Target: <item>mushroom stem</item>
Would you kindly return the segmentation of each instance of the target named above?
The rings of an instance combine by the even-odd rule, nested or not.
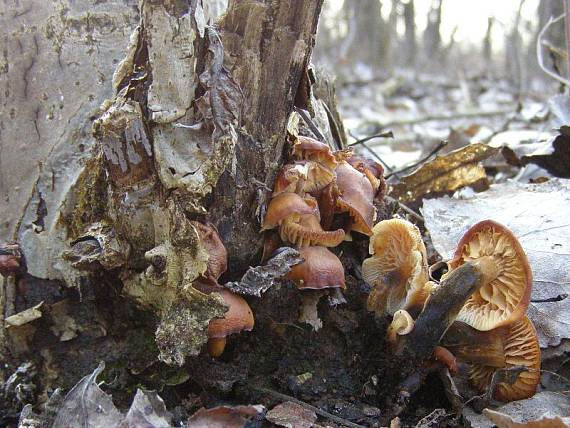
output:
[[[220,357],[223,353],[225,349],[226,342],[226,338],[224,337],[220,337],[222,338],[211,338],[209,339],[207,344],[208,352],[211,357],[216,358]]]
[[[471,294],[484,285],[489,277],[491,270],[490,263],[466,262],[449,274],[428,299],[423,310],[416,320],[414,329],[407,335],[401,337],[397,349],[397,354],[405,354],[412,355],[417,359],[425,360],[432,354],[434,347],[438,344],[445,333],[455,320],[459,312]]]
[[[450,273],[435,290],[430,296],[415,323],[413,330],[407,335],[399,336],[395,352],[395,357],[391,364],[393,368],[392,372],[397,373],[393,380],[394,384],[388,387],[394,391],[394,395],[388,398],[386,405],[392,412],[392,417],[396,416],[404,410],[409,398],[421,385],[421,380],[427,375],[429,368],[426,363],[443,336],[454,321],[466,301],[472,294],[486,283],[490,271],[487,263],[478,263],[466,262]]]
[[[484,283],[489,283],[495,279],[496,279],[499,273],[499,268],[496,262],[493,257],[489,256],[485,256],[477,259],[472,262],[482,274],[484,278]]]

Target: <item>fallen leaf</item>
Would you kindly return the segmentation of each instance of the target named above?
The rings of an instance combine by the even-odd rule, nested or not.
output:
[[[451,258],[460,239],[470,226],[484,219],[492,219],[507,226],[519,240],[527,255],[533,272],[534,283],[528,314],[537,329],[541,348],[558,346],[563,339],[570,338],[570,298],[570,279],[568,273],[570,262],[570,221],[568,217],[568,210],[570,198],[570,182],[560,179],[553,179],[541,184],[526,184],[510,182],[493,185],[488,191],[473,195],[468,199],[459,200],[447,197],[437,199],[425,200],[422,210],[426,227],[430,233],[434,247],[445,260]]]
[[[143,391],[138,389],[134,399],[126,416],[119,426],[119,428],[171,428],[171,416],[166,409],[164,402],[155,391]]]
[[[557,177],[566,178],[570,178],[570,128],[565,126],[560,129],[560,134],[549,139],[544,146],[537,151],[528,155],[523,156],[521,159],[523,166],[532,163],[538,165]]]
[[[274,285],[275,281],[285,276],[290,271],[292,266],[296,265],[302,261],[298,251],[292,248],[284,247],[278,250],[281,250],[263,266],[250,267],[239,282],[228,282],[223,286],[237,293],[261,297],[261,294]]]
[[[221,406],[208,409],[201,408],[190,417],[186,426],[188,428],[244,428],[249,421],[262,415],[265,411],[265,407],[261,405],[253,405],[249,406],[237,406],[233,407],[227,406]]]
[[[90,374],[84,377],[69,391],[57,412],[52,428],[83,427],[117,427],[123,418],[122,414],[115,407],[110,396],[101,390],[97,384],[97,377],[104,370],[105,364],[102,363]]]
[[[437,156],[432,160],[424,164],[410,174],[401,178],[400,182],[393,187],[392,196],[396,197],[403,202],[411,202],[430,194],[442,194],[449,193],[466,186],[476,187],[480,190],[486,189],[489,185],[485,171],[480,162],[498,152],[498,149],[482,143],[475,143],[441,156]]]
[[[570,428],[570,398],[563,395],[552,392],[542,392],[529,399],[509,403],[495,410],[489,409],[484,409],[483,414],[495,424],[499,428]]]
[[[312,427],[317,419],[316,413],[294,402],[288,401],[276,406],[266,414],[266,419],[276,425],[288,428],[308,428]]]

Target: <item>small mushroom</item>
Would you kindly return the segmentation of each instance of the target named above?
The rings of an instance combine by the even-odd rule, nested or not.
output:
[[[495,380],[496,385],[492,395],[497,400],[507,402],[531,397],[536,392],[536,388],[540,380],[540,349],[535,329],[530,320],[525,316],[519,320],[509,325],[500,327],[489,331],[479,331],[466,324],[457,322],[452,325],[443,340],[443,344],[459,359],[469,364],[469,377],[472,383],[482,392],[491,386],[493,374],[498,371],[499,381]],[[508,375],[511,369],[513,376]]]
[[[321,246],[310,246],[299,249],[300,256],[305,260],[302,263],[295,265],[287,275],[287,279],[293,280],[299,289],[345,288],[345,279],[343,266],[337,256],[326,248]]]
[[[293,215],[312,214],[318,213],[318,209],[311,199],[305,199],[297,194],[288,192],[274,197],[270,202],[262,224],[262,231],[275,228],[281,225],[284,220]]]
[[[276,196],[284,192],[291,192],[296,193],[302,196],[306,193],[315,193],[320,191],[332,182],[335,178],[333,171],[317,162],[313,161],[298,161],[291,164],[287,164],[282,167],[275,181],[273,195]]]
[[[449,264],[451,271],[467,261],[473,261],[484,258],[495,265],[496,275],[470,297],[460,312],[457,319],[466,323],[479,330],[485,331],[514,322],[524,316],[529,304],[532,286],[532,273],[525,253],[515,236],[504,226],[491,220],[486,220],[476,224],[470,228],[460,241],[453,259]]]
[[[298,136],[293,146],[292,155],[298,160],[309,160],[316,161],[333,171],[336,167],[338,162],[335,156],[330,149],[329,146],[312,138],[304,136]]]
[[[18,244],[0,244],[0,275],[5,276],[13,275],[19,271],[21,266],[21,256]]]
[[[385,192],[386,186],[383,176],[384,172],[383,166],[373,160],[353,155],[346,161],[352,166],[367,177],[378,197],[382,198]]]
[[[428,282],[426,250],[419,229],[411,223],[401,219],[391,219],[379,222],[373,229],[373,235],[370,239],[369,250],[372,257],[364,260],[362,267],[363,280],[373,287],[368,298],[368,310],[376,312],[377,315],[394,314],[401,309],[405,309],[410,312],[417,312],[421,309],[432,289],[432,283]]]
[[[221,295],[228,309],[223,318],[211,320],[208,327],[208,352],[213,358],[221,356],[225,348],[226,342],[226,337],[231,334],[238,333],[242,331],[251,331],[254,326],[254,317],[250,307],[246,301],[241,297],[221,287],[212,290]]]
[[[208,253],[207,270],[203,277],[216,282],[219,278],[227,269],[227,251],[219,236],[217,231],[214,225],[210,223],[204,224],[197,221],[191,221],[191,224],[196,228],[202,244]]]
[[[349,229],[369,236],[372,235],[372,229],[373,223],[376,217],[376,210],[373,204],[374,196],[375,192],[370,182],[365,175],[358,171],[346,162],[342,162],[336,167],[337,184],[339,195],[337,199],[336,206],[338,212],[348,212],[352,220]]]
[[[398,335],[404,335],[409,334],[412,330],[414,326],[414,321],[410,314],[405,310],[399,310],[395,312],[391,323],[387,330],[386,339],[389,345],[393,345],[396,343]]]

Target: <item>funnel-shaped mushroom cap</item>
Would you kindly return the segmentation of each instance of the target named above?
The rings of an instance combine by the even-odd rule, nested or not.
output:
[[[345,282],[344,269],[342,264],[336,255],[324,247],[316,246],[311,247],[304,247],[299,250],[300,256],[305,260],[301,263],[294,266],[288,274],[287,278],[294,281],[299,289],[345,288]]]
[[[340,229],[333,231],[324,231],[321,226],[319,217],[314,214],[304,214],[300,215],[294,214],[286,218],[281,225],[279,230],[281,239],[302,247],[317,245],[329,247],[334,247],[338,245],[343,241],[345,234],[344,230]]]
[[[341,212],[348,212],[352,220],[351,230],[371,236],[373,223],[376,217],[376,210],[373,204],[374,196],[375,192],[366,176],[355,169],[351,165],[346,162],[342,162],[337,166],[336,171],[337,178],[336,183],[340,195],[337,200],[337,209]]]
[[[331,170],[334,170],[337,164],[337,161],[329,146],[312,138],[304,136],[298,136],[293,146],[292,152],[294,157],[299,160],[310,160],[317,161]]]
[[[238,333],[242,331],[251,331],[254,326],[254,317],[250,307],[246,301],[241,297],[225,289],[215,289],[215,292],[219,293],[228,307],[228,311],[225,313],[224,318],[211,320],[208,327],[208,336],[211,338],[222,338],[234,333]]]
[[[352,156],[346,161],[357,170],[362,173],[367,177],[371,184],[373,188],[376,192],[383,192],[385,185],[383,176],[384,172],[382,165],[370,159],[365,158],[358,156]]]
[[[530,320],[525,315],[523,318],[508,326],[498,329],[505,330],[504,343],[505,369],[521,366],[528,370],[520,372],[512,384],[508,382],[499,382],[494,392],[494,398],[500,401],[507,402],[533,397],[540,379],[540,366],[541,362],[540,349],[535,329]],[[487,366],[472,365],[470,372],[470,379],[479,390],[485,391],[492,379],[493,374],[497,369]],[[503,372],[502,374],[511,382],[510,375],[516,376],[517,372]],[[494,334],[494,330],[486,334]]]
[[[521,318],[526,312],[529,303],[532,285],[532,273],[526,256],[520,244],[513,234],[504,226],[491,220],[487,220],[476,224],[468,230],[459,243],[454,258],[449,264],[451,269],[458,267],[467,261],[473,261],[484,258],[491,260],[496,264],[496,277],[483,286],[470,297],[460,312],[457,319],[466,323],[479,330],[486,331],[500,326],[509,324]]]
[[[397,310],[394,314],[392,321],[387,331],[386,337],[387,341],[391,344],[395,343],[398,335],[405,335],[410,333],[413,329],[414,325],[414,321],[410,314],[405,310]]]
[[[211,224],[204,224],[197,221],[190,221],[197,231],[202,244],[208,253],[207,272],[203,275],[207,278],[218,280],[221,275],[227,270],[227,251],[221,240],[215,227]]]
[[[334,179],[334,175],[333,171],[317,162],[313,161],[299,161],[292,164],[287,164],[282,167],[275,181],[273,196],[276,196],[284,192],[292,192],[302,195],[306,193],[318,192],[331,183]]]
[[[373,256],[363,261],[362,271],[364,280],[373,287],[368,299],[368,310],[375,311],[378,315],[392,314],[401,309],[421,309],[431,290],[431,285],[428,281],[426,250],[419,231],[416,226],[406,221],[398,219],[383,220],[375,226],[370,241],[369,251]]]
[[[318,208],[316,202],[312,199],[306,199],[294,193],[283,193],[273,198],[269,204],[262,226],[262,230],[265,230],[274,228],[281,224],[286,218],[294,214],[300,215],[305,214],[318,213]]]

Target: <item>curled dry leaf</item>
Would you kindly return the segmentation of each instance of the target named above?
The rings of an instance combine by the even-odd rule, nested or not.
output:
[[[412,202],[428,194],[438,194],[451,193],[460,188],[470,186],[482,190],[487,189],[489,185],[486,173],[480,162],[498,152],[499,148],[494,148],[482,143],[477,143],[466,146],[442,156],[438,156],[423,165],[410,174],[402,178],[400,183],[394,186],[392,196],[399,198],[402,202]]]
[[[250,267],[240,280],[236,282],[228,282],[223,286],[239,294],[250,295],[258,297],[274,285],[275,281],[285,276],[290,271],[292,267],[298,264],[302,261],[298,251],[292,248],[287,247],[283,247],[275,251],[275,255],[264,265],[255,267]]]
[[[117,427],[123,418],[121,414],[114,405],[110,396],[101,390],[97,384],[97,378],[104,369],[105,366],[103,361],[92,373],[84,377],[69,391],[59,409],[52,427],[55,428],[64,428],[74,426],[97,427],[101,426],[112,427]]]

